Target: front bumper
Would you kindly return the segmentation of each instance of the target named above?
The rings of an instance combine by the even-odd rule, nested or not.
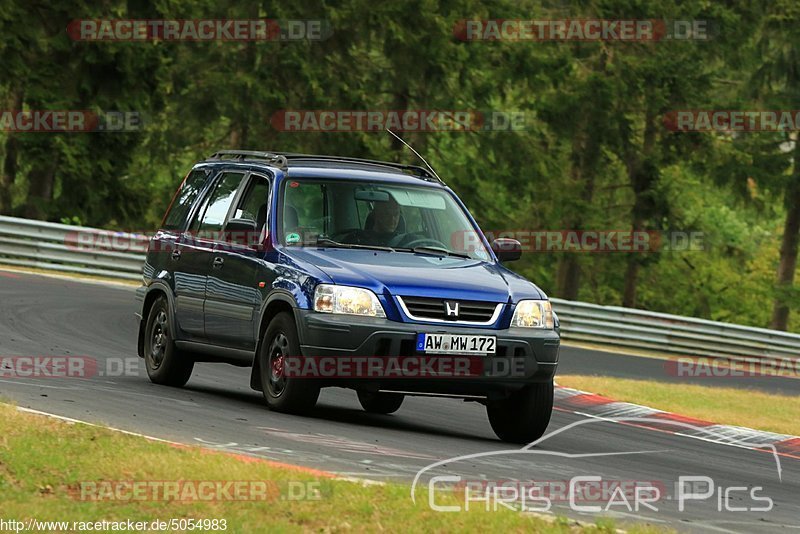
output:
[[[394,322],[387,319],[319,313],[297,308],[295,314],[303,357],[379,357],[422,356],[415,349],[417,333],[440,333],[474,335],[492,335],[497,337],[497,354],[478,357],[487,371],[484,375],[466,377],[387,378],[346,378],[328,379],[324,385],[349,387],[374,391],[381,390],[495,398],[502,397],[531,383],[551,381],[555,373],[559,357],[560,336],[556,331],[521,328],[512,328],[501,330],[457,326]]]

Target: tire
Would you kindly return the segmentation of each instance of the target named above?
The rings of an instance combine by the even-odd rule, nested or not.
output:
[[[166,297],[161,296],[154,302],[149,311],[146,325],[144,354],[145,364],[148,376],[153,383],[175,387],[182,387],[187,383],[193,371],[194,361],[190,356],[177,349],[170,325],[170,310]]]
[[[361,390],[357,392],[359,401],[363,409],[367,412],[377,414],[390,414],[396,412],[401,406],[404,400],[405,396],[397,393],[374,393]]]
[[[259,369],[264,397],[270,409],[279,412],[298,414],[310,411],[315,406],[321,389],[314,379],[302,378],[288,378],[283,375],[285,356],[296,357],[301,355],[299,340],[295,323],[291,314],[287,312],[281,312],[276,315],[269,324],[264,334],[259,351]]]
[[[552,380],[547,382],[531,384],[520,390],[512,393],[508,398],[487,404],[487,412],[490,423],[497,436],[503,441],[520,444],[528,444],[540,438],[546,430],[550,420],[553,405],[554,385]]]

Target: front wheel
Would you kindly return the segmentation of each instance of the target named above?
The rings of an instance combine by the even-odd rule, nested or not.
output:
[[[299,340],[295,323],[291,314],[287,312],[281,312],[274,317],[267,328],[261,343],[259,354],[259,367],[263,392],[268,406],[271,410],[288,413],[301,413],[306,412],[313,408],[317,401],[320,392],[320,388],[313,379],[296,377],[290,378],[285,376],[286,358],[298,358],[301,354]]]
[[[358,397],[361,406],[366,412],[378,414],[390,414],[396,412],[401,406],[404,400],[405,395],[394,393],[374,393],[366,391],[357,391]]]
[[[535,441],[543,435],[549,423],[553,407],[554,385],[552,380],[547,382],[531,384],[518,391],[514,392],[506,399],[490,402],[487,406],[487,412],[490,423],[495,433],[501,440],[513,443],[525,444]]]
[[[177,387],[181,387],[187,383],[193,371],[194,362],[192,358],[175,347],[174,335],[170,327],[169,314],[169,306],[165,297],[161,296],[155,301],[150,309],[146,325],[145,336],[146,343],[145,352],[145,364],[148,376],[153,383]]]

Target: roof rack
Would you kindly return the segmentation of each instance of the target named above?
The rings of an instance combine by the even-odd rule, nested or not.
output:
[[[437,182],[444,185],[443,181],[427,169],[421,166],[383,161],[342,156],[318,155],[295,153],[260,151],[232,150],[220,150],[208,157],[206,161],[213,160],[233,159],[239,161],[250,159],[258,159],[265,160],[276,165],[284,171],[288,169],[288,162],[294,160],[304,160],[328,162],[354,163],[364,165],[382,166],[412,173],[423,180]]]
[[[444,182],[433,174],[427,169],[421,166],[383,161],[342,156],[320,155],[294,153],[276,152],[274,154],[285,157],[288,161],[297,160],[305,160],[334,162],[351,163],[388,167],[414,173],[417,176],[424,180],[438,182],[444,184]]]
[[[287,159],[284,155],[277,153],[256,151],[236,150],[220,150],[208,157],[207,160],[215,160],[232,159],[240,161],[251,159],[257,159],[266,160],[271,163],[273,163],[280,168],[285,170],[288,164]]]

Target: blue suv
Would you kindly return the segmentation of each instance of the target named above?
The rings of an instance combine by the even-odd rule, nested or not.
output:
[[[337,386],[354,389],[364,410],[387,415],[399,409],[406,395],[460,398],[485,404],[492,428],[501,439],[519,444],[540,438],[549,423],[560,341],[558,321],[543,290],[502,264],[520,258],[521,243],[507,238],[488,242],[460,199],[433,173],[419,166],[334,156],[222,150],[194,166],[177,191],[157,233],[151,239],[143,273],[143,284],[137,291],[139,325],[138,352],[153,383],[181,387],[189,380],[195,362],[223,362],[252,368],[250,386],[262,392],[270,409],[292,413],[306,412],[315,406],[321,387]]]

